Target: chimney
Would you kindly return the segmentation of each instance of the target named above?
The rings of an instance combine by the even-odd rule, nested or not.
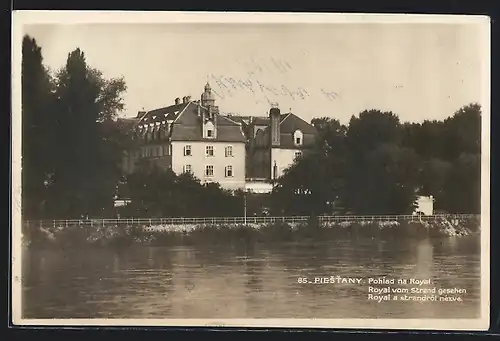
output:
[[[207,111],[208,110],[204,109],[199,111],[201,111],[201,114],[202,122],[205,123],[207,118],[206,115],[207,117]],[[201,109],[201,106],[198,107]]]
[[[270,120],[270,126],[271,132],[270,136],[271,140],[271,147],[276,147],[280,145],[280,110],[277,104],[273,104],[271,109],[270,110],[269,114]]]
[[[179,105],[180,103],[180,98],[176,98],[175,101],[175,105]]]

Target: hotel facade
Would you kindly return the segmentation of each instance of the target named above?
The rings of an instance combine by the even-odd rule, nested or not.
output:
[[[166,107],[145,112],[141,110],[135,118],[122,120],[133,132],[134,146],[127,152],[122,165],[125,174],[133,173],[139,167],[148,167],[155,165],[165,169],[172,169],[176,174],[191,173],[203,183],[216,182],[226,189],[232,190],[249,188],[247,184],[258,179],[261,188],[263,183],[270,183],[270,179],[276,179],[283,175],[284,170],[293,164],[296,158],[314,146],[316,128],[290,112],[282,114],[276,104],[270,109],[268,117],[254,116],[222,115],[215,103],[215,97],[208,82],[199,100],[191,100],[190,96],[175,99],[174,104]],[[270,187],[266,187],[263,191],[270,191]]]

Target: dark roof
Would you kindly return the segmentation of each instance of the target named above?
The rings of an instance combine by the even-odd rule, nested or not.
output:
[[[269,125],[270,121],[270,118],[266,116],[253,116],[252,119],[252,124],[255,125]],[[280,122],[282,122],[288,115],[289,114],[280,114]]]
[[[141,122],[147,123],[166,120],[175,120],[178,114],[187,107],[189,103],[181,103],[177,105],[173,105],[149,111],[142,117]]]
[[[169,121],[173,122],[170,132],[170,139],[174,141],[205,141],[202,135],[202,129],[200,116],[198,111],[207,113],[208,109],[202,106],[197,102],[191,102],[186,103],[182,103],[149,111],[141,118],[120,119],[126,124],[131,126],[156,122]],[[216,118],[216,137],[213,141],[230,142],[246,142],[244,131],[247,122],[251,121],[251,125],[263,125],[268,127],[270,122],[269,117],[261,116],[249,116],[227,115],[215,114]],[[299,117],[292,113],[280,114],[280,132],[281,148],[298,148],[294,145],[293,134],[299,128],[304,135],[304,142],[302,148],[311,146],[314,142],[314,136],[317,132],[313,126]]]
[[[314,145],[317,132],[316,128],[299,117],[292,113],[280,114],[280,144],[279,148],[290,149],[300,149],[312,147]],[[269,128],[270,118],[258,116],[252,120],[252,125],[265,125],[266,127],[263,132],[264,134],[269,135]],[[303,134],[303,144],[300,146],[296,146],[293,139],[293,134],[298,128]]]
[[[258,116],[253,118],[252,123],[254,125],[269,125],[270,121],[269,117],[260,117]]]
[[[304,133],[303,136],[303,144],[300,146],[296,146],[294,142],[293,135],[293,133],[282,133],[284,132],[280,133],[280,148],[289,149],[300,149],[313,147],[315,143],[315,135],[313,134]]]
[[[235,122],[240,123],[244,125],[246,125],[250,124],[250,120],[253,118],[250,116],[243,116],[231,114],[227,114],[224,116]]]
[[[186,107],[173,123],[171,138],[172,141],[205,141],[210,139],[204,139],[202,133],[201,119],[198,115],[198,104],[191,102],[191,104]],[[241,125],[219,114],[215,114],[216,128],[216,138],[210,140],[222,142],[245,142],[246,140],[242,130]],[[208,110],[200,105],[200,110],[207,112]]]
[[[240,126],[240,123],[242,122],[238,122],[232,118],[227,116],[221,115],[219,115],[218,118],[218,125],[221,126]]]
[[[292,113],[288,113],[282,118],[280,122],[280,131],[283,133],[294,133],[297,129],[301,130],[303,134],[316,134],[317,132],[316,128],[307,122]]]
[[[143,124],[148,124],[156,122],[171,121],[172,125],[169,138],[174,141],[205,141],[209,139],[203,139],[202,130],[201,119],[198,111],[208,113],[208,109],[202,106],[197,102],[191,102],[186,103],[182,103],[149,111],[141,118],[123,119],[131,128]],[[216,138],[209,140],[224,142],[245,142],[246,139],[243,133],[241,124],[230,118],[219,114],[215,114],[216,120]]]
[[[131,118],[123,118],[119,117],[118,119],[117,117],[117,121],[124,124],[136,124],[138,123],[140,119],[135,117]]]

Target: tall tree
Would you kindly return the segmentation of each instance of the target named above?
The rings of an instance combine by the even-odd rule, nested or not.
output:
[[[403,147],[403,129],[398,117],[394,113],[375,110],[364,110],[359,116],[351,118],[347,132],[348,159],[346,175],[346,189],[344,193],[347,210],[359,214],[386,214],[407,213],[412,211],[417,187],[418,158],[413,149]]]
[[[430,158],[426,160],[422,159],[419,177],[419,194],[427,196],[431,195],[436,199],[434,207],[437,210],[447,210],[448,195],[447,194],[447,182],[453,167],[452,163],[439,158]]]
[[[446,183],[445,188],[446,195],[445,204],[447,211],[459,213],[480,213],[481,154],[481,106],[475,103],[473,103],[462,107],[454,113],[454,115],[444,121],[445,131],[447,141],[447,145],[445,158],[451,162],[453,166]]]
[[[286,169],[284,175],[277,180],[273,190],[272,197],[274,204],[274,210],[280,214],[303,215],[316,215],[326,213],[331,213],[332,209],[342,205],[345,182],[345,161],[341,149],[334,149],[326,145],[322,148],[317,148],[296,159],[293,165]]]
[[[415,123],[405,125],[404,138],[404,145],[415,150],[421,158],[420,169],[420,195],[433,195],[436,200],[434,208],[451,212],[479,212],[479,184],[481,141],[481,108],[478,104],[472,103],[462,107],[451,116],[443,121],[425,121],[421,124]]]
[[[418,181],[418,170],[419,162],[418,157],[412,149],[403,148],[393,144],[384,144],[379,146],[373,151],[366,155],[363,166],[356,174],[362,175],[357,178],[356,188],[350,187],[348,195],[350,208],[359,213],[366,214],[411,214],[414,208],[414,202],[416,198],[416,192]]]
[[[350,120],[347,132],[347,141],[350,152],[354,157],[359,159],[364,157],[368,153],[375,149],[382,144],[393,144],[400,145],[402,134],[400,122],[398,116],[391,112],[385,112],[374,109],[362,111],[358,117],[352,116]]]
[[[54,126],[52,105],[53,105],[52,85],[49,73],[43,64],[42,49],[37,44],[36,40],[26,35],[23,39],[22,46],[22,173],[22,197],[23,217],[28,218],[40,218],[44,216],[44,211],[47,186],[51,180],[52,167],[52,160],[50,152],[53,147]]]
[[[344,147],[345,139],[347,131],[347,127],[343,125],[336,119],[325,117],[320,118],[315,118],[311,120],[311,124],[315,127],[318,133],[317,136],[317,144],[319,148],[323,148],[325,144],[333,150],[337,150]]]
[[[442,156],[444,156],[447,143],[448,143],[446,138],[443,121],[432,120],[434,121],[425,120],[423,123],[404,123],[402,133],[403,135],[402,140],[403,146],[414,149],[416,153],[420,155],[423,159],[436,158],[447,159]]]
[[[105,80],[101,73],[87,65],[84,54],[79,48],[68,55],[66,66],[58,72],[56,79],[56,88],[57,142],[54,151],[56,155],[54,184],[51,189],[52,209],[53,214],[70,217],[85,215],[100,216],[107,214],[112,210],[113,200],[120,175],[119,169],[122,153],[120,146],[120,130],[116,128],[115,115],[123,106],[121,94],[127,89],[122,78]]]
[[[481,109],[480,105],[474,103],[464,106],[456,111],[453,116],[444,120],[444,136],[446,140],[446,148],[444,158],[448,160],[455,160],[460,157],[462,153],[480,154],[481,150]]]
[[[445,184],[445,195],[444,206],[446,211],[457,213],[480,213],[480,202],[481,194],[480,190],[481,176],[481,156],[478,154],[466,153],[462,153],[455,161]]]

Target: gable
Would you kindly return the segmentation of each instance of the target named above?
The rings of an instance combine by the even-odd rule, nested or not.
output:
[[[198,105],[191,103],[178,117],[174,123],[172,129],[171,139],[174,141],[204,141],[208,139],[203,138],[202,123],[202,119],[198,113]],[[237,123],[219,114],[215,114],[216,126],[216,139],[209,139],[210,141],[233,142],[245,142],[246,140],[240,125]],[[207,109],[203,107],[200,107],[200,113],[207,113]]]
[[[316,128],[292,113],[280,115],[280,144],[279,148],[290,149],[299,149],[310,148],[314,146],[317,132]],[[267,119],[267,125],[264,130],[261,125],[259,131],[254,138],[256,148],[257,147],[269,147],[269,136],[270,132],[269,127],[269,119]],[[294,133],[299,129],[303,135],[303,142],[301,146],[296,146],[294,142]],[[265,118],[259,118],[258,123],[266,122]]]
[[[305,121],[299,117],[291,113],[281,121],[280,125],[280,129],[281,133],[289,133],[293,134],[297,129],[301,130],[304,135],[311,134],[316,134],[317,132],[316,128],[309,123]]]

